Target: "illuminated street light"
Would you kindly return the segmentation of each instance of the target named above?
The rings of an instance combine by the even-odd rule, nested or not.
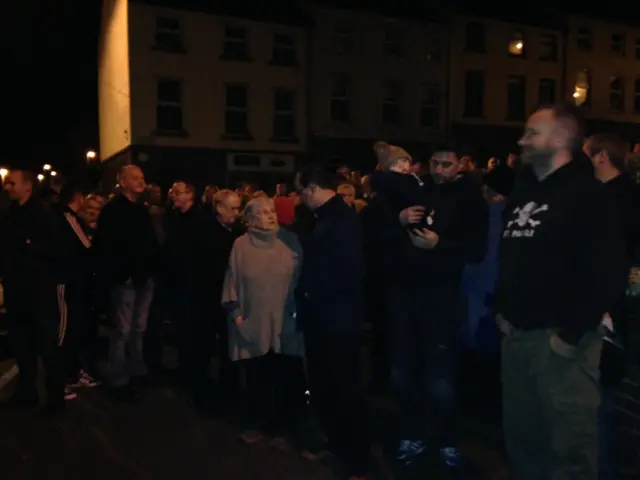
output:
[[[0,171],[0,177],[1,177],[3,181],[7,174],[9,173],[7,169],[3,168],[1,168]]]
[[[523,43],[521,42],[519,42],[515,45],[518,50],[522,49],[523,47]]]
[[[42,182],[44,179],[45,178],[43,174],[40,174],[37,176],[38,180],[38,181]]]
[[[57,176],[57,172],[56,171],[52,171],[51,170],[50,175],[53,177]]]
[[[86,156],[87,160],[92,160],[96,158],[96,152],[92,150],[90,150],[86,152]]]
[[[43,167],[43,168],[44,171],[48,171],[52,169],[51,165],[47,164],[46,163]]]

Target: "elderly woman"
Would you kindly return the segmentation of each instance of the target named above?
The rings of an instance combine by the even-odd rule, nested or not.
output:
[[[265,433],[273,434],[273,447],[284,448],[288,445],[284,435],[290,433],[296,419],[291,416],[296,410],[297,393],[289,379],[294,375],[303,354],[303,338],[297,328],[294,294],[302,263],[302,250],[295,234],[279,228],[273,200],[267,197],[257,197],[248,202],[244,212],[245,220],[248,227],[247,233],[237,239],[232,248],[222,296],[222,304],[230,321],[229,336],[229,353],[232,361],[240,361],[245,364],[248,397],[247,428],[240,436],[247,444],[259,441]]]

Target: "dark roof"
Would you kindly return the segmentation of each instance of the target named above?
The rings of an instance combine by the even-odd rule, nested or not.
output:
[[[244,18],[262,22],[304,27],[312,25],[312,21],[305,11],[299,6],[299,2],[295,0],[129,0],[133,3],[138,3],[152,6],[170,8],[181,10],[215,14],[239,18]]]

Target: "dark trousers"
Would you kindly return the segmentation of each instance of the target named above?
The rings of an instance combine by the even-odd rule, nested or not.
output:
[[[65,373],[67,380],[76,380],[82,368],[89,363],[89,359],[91,355],[93,331],[97,330],[97,325],[94,324],[94,318],[91,314],[90,298],[90,291],[79,281],[73,281],[63,286],[60,299],[63,303],[61,307],[64,327],[61,332],[61,347]]]
[[[149,370],[153,374],[159,374],[162,370],[162,366],[164,350],[164,321],[168,316],[171,309],[171,299],[170,290],[166,288],[163,281],[159,280],[154,283],[154,291],[153,298],[149,313],[147,328],[145,332],[143,353],[145,361]]]
[[[458,352],[458,339],[457,334],[462,312],[456,289],[429,289],[425,287],[403,287],[389,290],[387,300],[389,316],[391,351],[391,383],[399,398],[401,411],[399,430],[400,438],[408,440],[425,439],[425,424],[431,424],[433,434],[440,446],[457,446],[457,421],[456,363]]]
[[[389,384],[390,368],[388,333],[389,329],[387,312],[384,291],[380,282],[375,279],[369,279],[366,283],[366,306],[367,320],[370,322],[372,330],[371,347],[372,387],[382,389],[386,388]]]
[[[59,329],[61,325],[57,297],[56,285],[42,286],[37,292],[17,292],[9,288],[5,289],[5,303],[13,352],[19,369],[18,386],[17,394],[21,397],[34,400],[37,396],[38,355],[42,358],[45,371],[45,384],[48,402],[52,404],[64,404],[64,373],[61,360]]]
[[[223,310],[217,303],[213,308],[213,324],[215,340],[215,356],[218,366],[218,385],[221,394],[228,396],[236,396],[240,390],[238,369],[235,363],[231,361],[229,354],[229,323]]]
[[[329,440],[330,449],[343,460],[348,475],[365,475],[370,469],[369,435],[366,408],[361,389],[360,366],[360,334],[345,335],[306,333],[305,338],[308,372],[311,396],[320,418],[322,427]]]
[[[301,359],[297,357],[270,352],[265,355],[243,361],[246,373],[247,401],[246,427],[252,429],[268,432],[273,435],[293,434],[303,405],[303,394],[301,390],[298,376]]]

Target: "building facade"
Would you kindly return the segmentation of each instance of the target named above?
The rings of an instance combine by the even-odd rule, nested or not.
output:
[[[592,130],[605,131],[616,131],[636,142],[640,141],[640,28],[583,16],[571,15],[568,20],[567,55],[566,69],[568,93],[573,96],[575,103],[582,106]]]
[[[450,74],[449,78],[450,92],[451,132],[457,141],[482,156],[504,155],[514,148],[526,117],[539,104],[552,103],[562,98],[563,93],[564,51],[562,29],[489,18],[455,15],[452,21]]]
[[[296,160],[307,151],[307,27],[299,22],[291,22],[271,14],[268,20],[261,20],[260,15],[244,16],[240,8],[209,10],[188,7],[187,1],[178,9],[163,7],[168,2],[107,0],[104,5],[100,60],[100,115],[101,159],[115,159],[114,164],[133,162],[142,164],[153,179],[165,184],[180,177],[200,185],[204,180],[229,185],[240,179],[269,184],[293,173]]]
[[[373,160],[372,144],[377,140],[402,143],[418,156],[425,151],[428,143],[442,137],[445,132],[447,121],[447,24],[401,14],[391,18],[377,13],[311,5],[311,13],[315,26],[311,38],[310,65],[310,104],[311,154],[316,159],[338,165],[342,163],[371,169]]]

